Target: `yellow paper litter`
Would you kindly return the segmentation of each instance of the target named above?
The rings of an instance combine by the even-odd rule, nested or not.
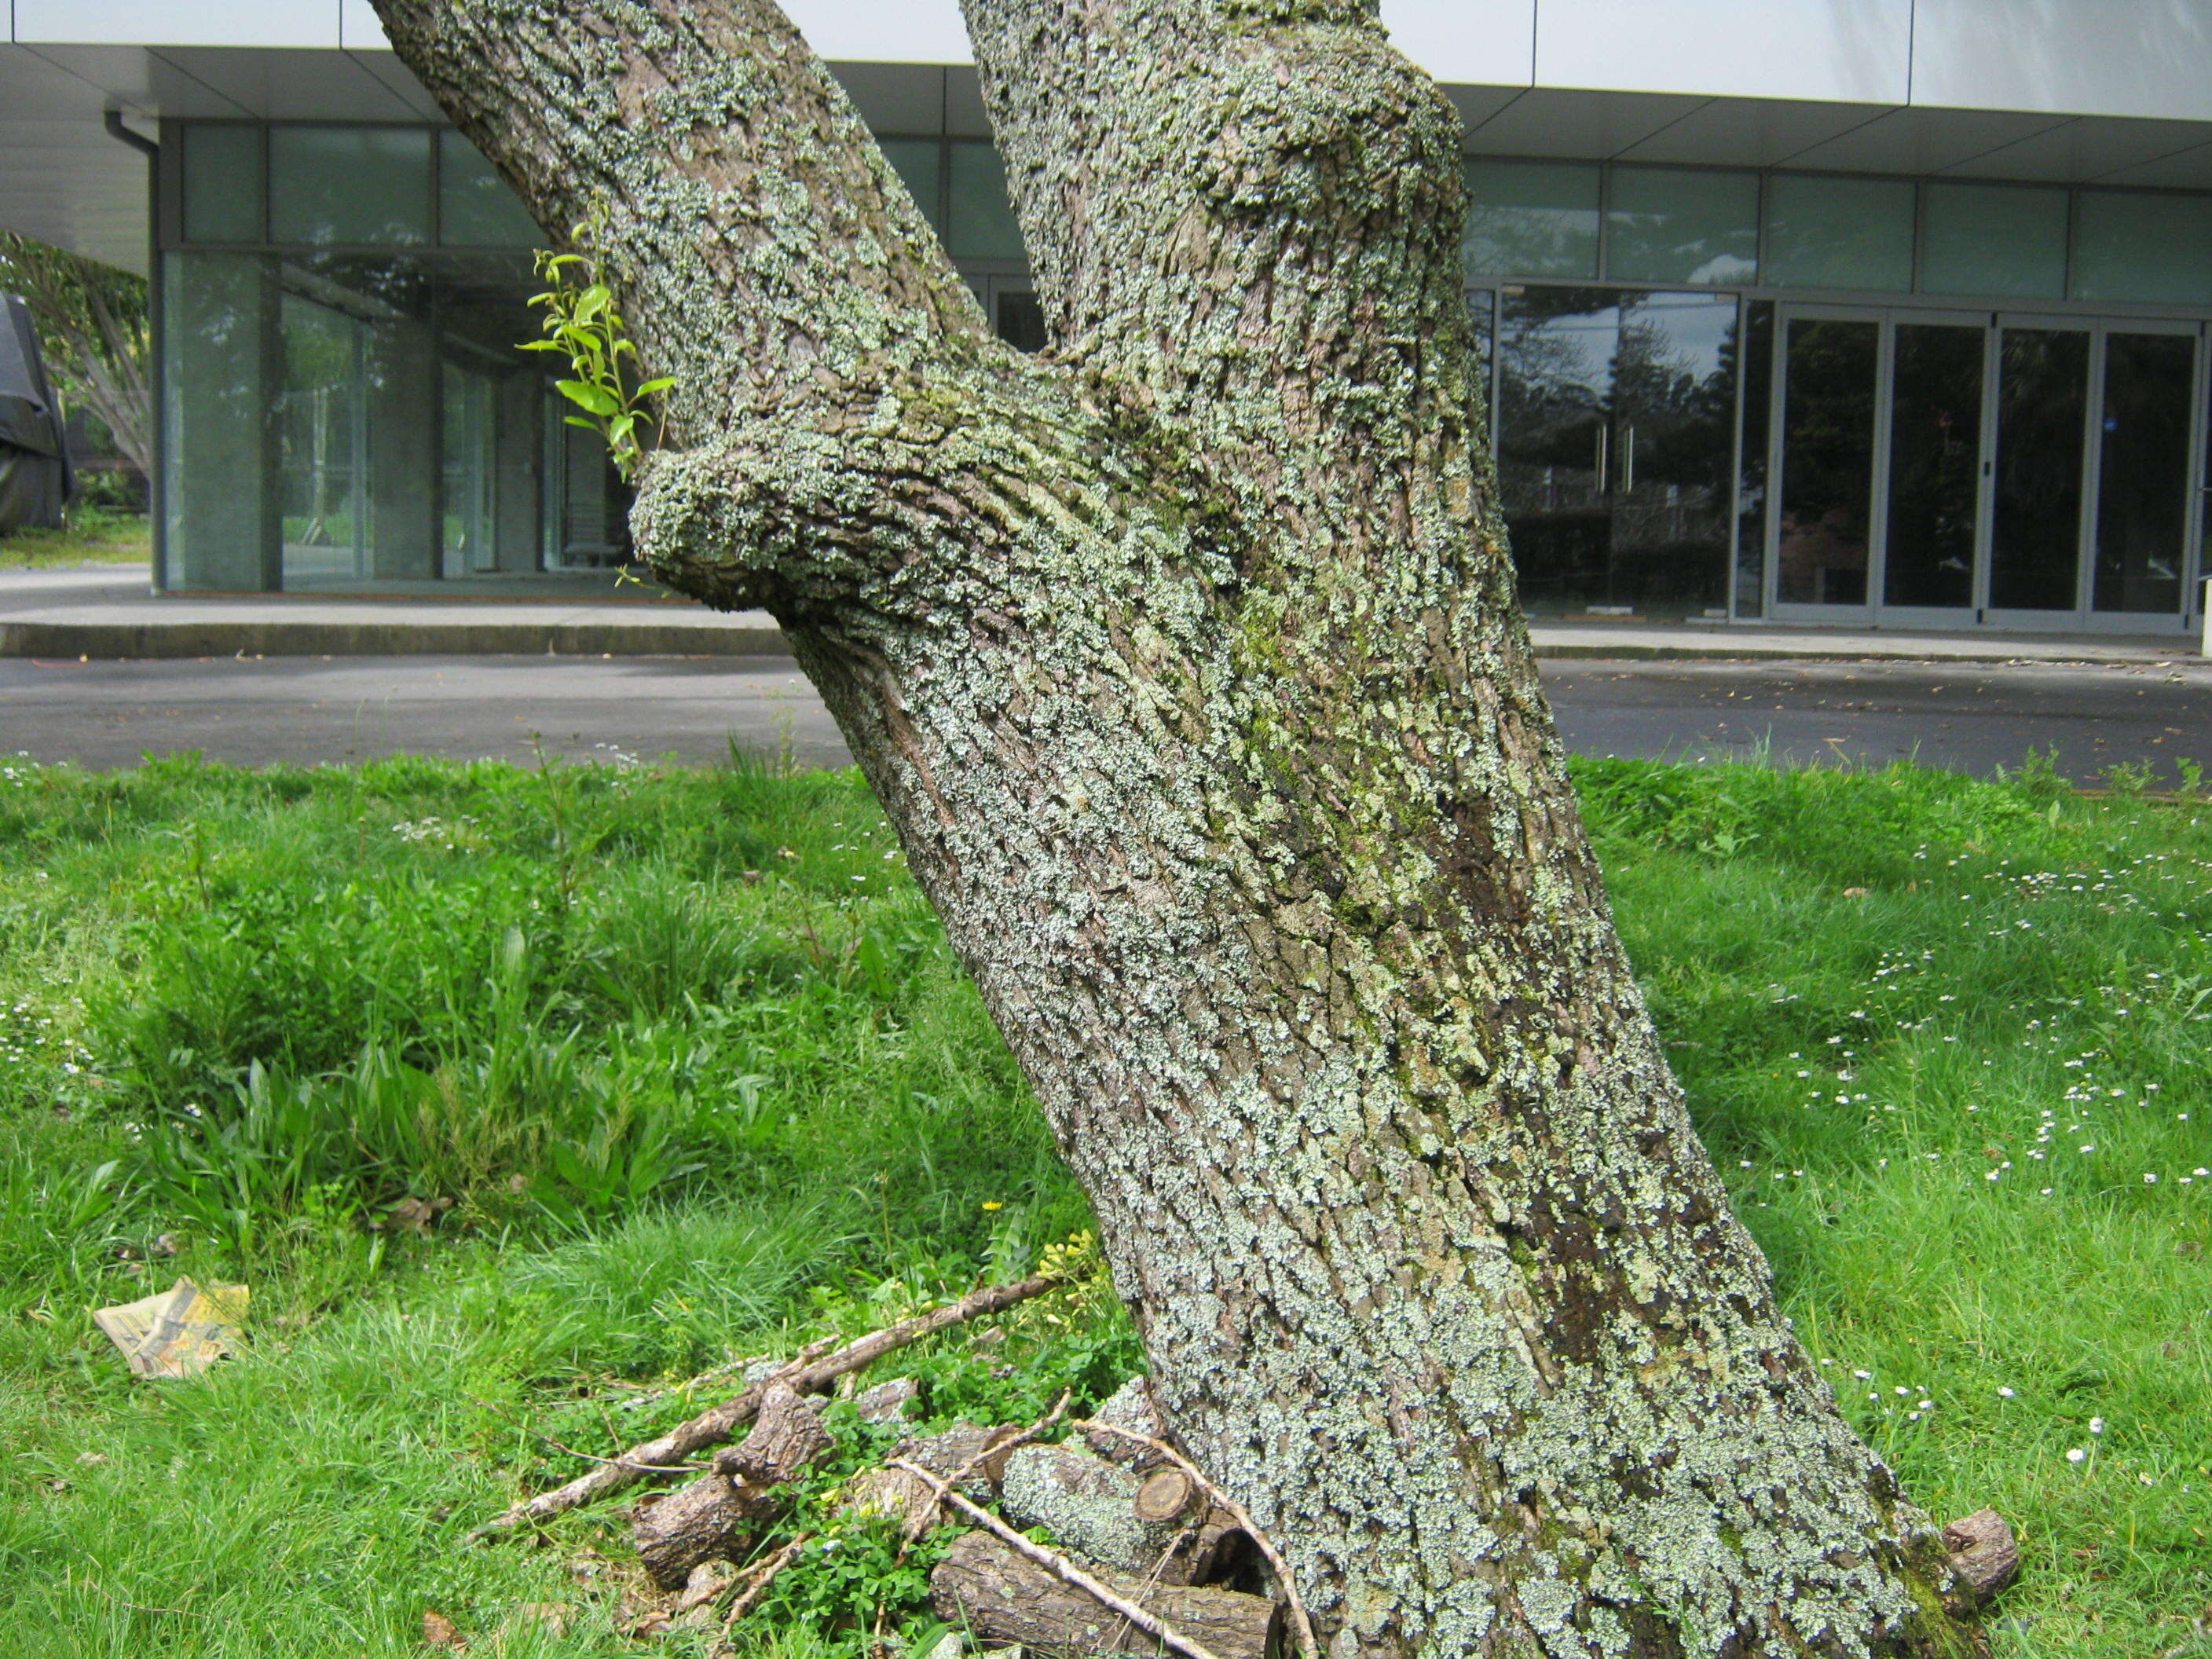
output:
[[[136,1303],[95,1310],[94,1321],[124,1355],[132,1372],[144,1376],[181,1378],[196,1375],[219,1358],[234,1355],[249,1302],[250,1288],[243,1285],[215,1285],[204,1291],[187,1277],[181,1277],[170,1290]]]

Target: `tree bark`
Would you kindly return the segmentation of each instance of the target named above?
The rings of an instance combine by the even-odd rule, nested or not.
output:
[[[1694,1137],[1615,934],[1513,596],[1463,307],[1457,119],[1358,0],[969,0],[969,27],[1054,345],[1038,361],[1000,345],[842,94],[766,0],[378,0],[393,44],[550,228],[586,227],[653,374],[675,375],[665,448],[647,463],[634,526],[658,574],[711,604],[772,609],[840,723],[1095,1208],[1118,1289],[1139,1322],[1166,1430],[1285,1552],[1334,1656],[1960,1655],[1984,1651],[1975,1626],[1945,1612],[1942,1541],[1848,1426],[1775,1308],[1768,1271]]]

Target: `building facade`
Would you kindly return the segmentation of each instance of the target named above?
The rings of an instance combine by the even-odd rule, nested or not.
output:
[[[1487,368],[1498,478],[1526,602],[1534,612],[2176,634],[2195,624],[2212,500],[2212,0],[1385,0],[1394,39],[1443,82],[1467,129],[1468,302]],[[535,228],[396,59],[361,0],[227,4],[216,17],[171,0],[14,0],[12,40],[0,46],[0,224],[146,270],[155,281],[161,405],[156,584],[176,591],[471,591],[607,570],[627,556],[623,495],[592,435],[564,425],[527,301]],[[1043,330],[955,8],[945,0],[793,4],[1003,334],[1035,347]]]

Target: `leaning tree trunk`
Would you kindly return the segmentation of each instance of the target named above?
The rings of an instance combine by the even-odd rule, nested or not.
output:
[[[969,0],[971,33],[1055,345],[1035,361],[1000,346],[842,94],[766,0],[378,0],[396,46],[548,226],[574,230],[605,264],[651,374],[677,376],[665,447],[648,462],[634,525],[658,574],[712,605],[769,608],[836,714],[1092,1202],[1174,1436],[1286,1549],[1335,1656],[1951,1655],[1983,1650],[1972,1625],[1945,1614],[1941,1544],[1837,1410],[1774,1305],[1766,1267],[1694,1138],[1613,930],[1516,605],[1483,436],[1458,258],[1460,130],[1447,104],[1356,0]]]

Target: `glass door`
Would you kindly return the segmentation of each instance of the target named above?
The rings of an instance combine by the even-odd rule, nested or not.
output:
[[[1879,619],[1887,625],[1959,628],[1973,623],[1985,472],[1984,422],[1988,328],[1985,318],[1966,320],[1899,315],[1892,327],[1887,421],[1887,488],[1877,550]]]
[[[1999,628],[2033,629],[2076,626],[2083,602],[2081,586],[2090,441],[2090,374],[2094,330],[2083,319],[2000,317],[1996,334],[1995,446],[1984,620]]]
[[[1884,497],[1880,476],[1887,459],[1877,442],[1883,380],[1883,326],[1878,313],[1785,307],[1779,314],[1771,411],[1770,476],[1774,481],[1769,528],[1770,615],[1782,620],[1872,622],[1875,610],[1875,504]]]
[[[283,575],[287,589],[356,580],[368,574],[369,536],[367,450],[368,426],[362,325],[349,315],[291,293],[282,295],[279,313],[285,380],[276,409],[283,498]]]
[[[497,467],[495,384],[490,376],[449,362],[445,364],[441,416],[442,466],[441,575],[449,579],[495,569],[495,524]]]
[[[1534,286],[1502,291],[1497,328],[1498,397],[1497,444],[1502,500],[1523,603],[1534,611],[1572,615],[1684,616],[1724,608],[1731,525],[1735,358],[1740,307],[1732,295]]]
[[[2100,331],[2095,480],[2088,602],[2092,622],[2099,627],[2151,629],[2175,627],[2189,609],[2185,580],[2191,563],[2193,501],[2199,491],[2191,465],[2199,449],[2191,417],[2199,405],[2197,327],[2132,321],[2108,324]]]
[[[1556,614],[1613,603],[1607,576],[1610,530],[1605,483],[1609,471],[1613,364],[1619,345],[1620,313],[1615,289],[1529,287],[1502,290],[1498,336],[1498,375],[1497,442],[1501,500],[1522,603],[1531,612]]]

